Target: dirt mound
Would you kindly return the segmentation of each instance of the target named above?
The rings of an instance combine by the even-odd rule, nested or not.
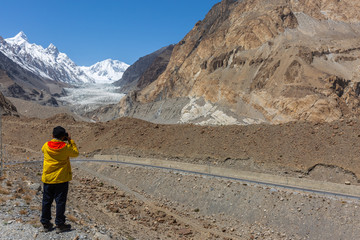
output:
[[[62,122],[64,124],[71,124],[75,122],[76,122],[75,118],[72,116],[66,113],[60,113],[58,114],[57,114],[51,117],[46,119],[47,123]]]

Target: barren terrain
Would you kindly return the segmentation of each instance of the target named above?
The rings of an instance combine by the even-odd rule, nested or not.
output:
[[[4,176],[0,176],[0,240],[19,239],[146,239],[335,239],[358,239],[360,234],[360,196],[357,192],[360,186],[360,82],[360,45],[359,2],[347,0],[322,0],[318,2],[305,0],[253,1],[224,0],[214,6],[202,21],[197,22],[193,28],[179,43],[158,55],[161,51],[147,56],[131,68],[135,71],[124,73],[126,95],[119,103],[104,106],[79,117],[65,107],[59,107],[56,98],[65,93],[62,88],[66,85],[41,78],[25,70],[0,53],[0,79],[3,92],[10,100],[0,96],[2,112],[1,133],[2,157],[5,162]],[[41,198],[42,145],[52,138],[52,129],[58,125],[63,126],[79,146],[80,158],[87,162],[72,162],[74,178],[70,187],[67,215],[74,228],[71,232],[60,234],[41,232],[39,222]],[[217,177],[176,169],[124,164],[117,162],[89,162],[96,156],[112,155],[122,159],[153,159],[196,164],[247,172],[259,179],[260,174],[301,182],[329,183],[333,187],[353,190],[352,195],[335,195],[330,192],[313,191],[279,184],[267,185],[260,181]]]
[[[51,133],[54,126],[59,125],[64,126],[71,134],[73,138],[77,143],[82,156],[91,156],[95,154],[119,154],[143,157],[154,157],[187,162],[210,164],[260,172],[280,174],[287,174],[343,183],[347,179],[356,185],[360,171],[359,165],[360,137],[360,122],[356,119],[341,120],[336,122],[328,123],[294,122],[277,125],[270,125],[266,124],[243,126],[220,126],[216,127],[189,125],[166,125],[154,124],[140,120],[128,118],[124,118],[103,123],[80,122],[65,113],[46,119],[3,117],[3,138],[9,159],[23,158],[30,159],[40,159],[42,154],[39,150],[44,142],[51,139]],[[330,174],[313,176],[315,171],[320,172],[326,171]],[[348,179],[341,177],[346,175]]]
[[[111,164],[95,164],[73,163],[74,176],[69,197],[69,213],[76,231],[67,236],[91,239],[149,239],[321,239],[326,233],[327,239],[354,239],[359,225],[357,211],[359,200],[306,193],[245,183],[191,175],[169,171]],[[40,149],[43,143],[51,138],[51,132],[54,126],[61,125],[68,130],[77,144],[81,153],[81,158],[90,158],[96,154],[120,154],[124,156],[146,157],[226,167],[235,169],[289,176],[345,184],[357,185],[359,173],[360,121],[356,119],[348,119],[330,123],[296,122],[278,125],[221,126],[209,127],[190,125],[166,125],[154,124],[136,119],[124,118],[104,123],[94,123],[77,121],[71,116],[63,113],[46,119],[7,116],[3,118],[3,139],[6,161],[19,161],[42,160]],[[2,183],[9,195],[0,195],[4,206],[11,206],[11,194],[16,194],[16,186],[7,186],[6,181],[25,181],[40,184],[41,163],[36,164],[5,168],[7,178]],[[29,222],[34,225],[38,239],[46,239],[44,233],[37,232],[39,207],[30,213],[27,220],[20,214],[8,216],[3,222],[20,221]],[[40,195],[36,195],[29,206],[40,205]],[[334,234],[334,228],[342,230]],[[62,239],[58,236],[54,235],[54,239]],[[104,238],[94,237],[102,234]]]

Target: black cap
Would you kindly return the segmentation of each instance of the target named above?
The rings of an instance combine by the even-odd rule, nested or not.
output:
[[[58,126],[54,128],[53,131],[53,137],[59,139],[60,139],[66,135],[66,131],[63,127],[59,126]]]

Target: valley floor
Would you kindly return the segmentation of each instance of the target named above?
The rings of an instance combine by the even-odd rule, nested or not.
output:
[[[282,189],[163,170],[113,164],[77,163],[73,165],[74,175],[69,196],[68,214],[76,230],[61,236],[54,234],[53,239],[99,239],[203,239],[355,239],[359,232],[359,212],[360,202],[356,199],[349,199]],[[104,123],[79,122],[66,113],[45,119],[31,118],[3,117],[3,137],[5,161],[30,161],[42,159],[41,145],[51,139],[52,128],[60,124],[68,130],[77,144],[83,158],[90,158],[97,154],[118,154],[140,158],[146,157],[209,165],[269,174],[345,184],[358,185],[360,149],[360,120],[351,119],[330,123],[309,123],[301,122],[278,125],[264,125],[204,127],[192,125],[162,125],[126,118]],[[41,197],[37,189],[28,192],[27,187],[40,184],[41,164],[11,166],[6,168],[6,178],[1,181],[0,205],[7,211],[0,216],[3,229],[15,228],[22,229],[18,224],[24,222],[29,224],[27,228],[36,239],[47,239],[38,229],[39,206]],[[6,239],[24,239],[15,235]]]

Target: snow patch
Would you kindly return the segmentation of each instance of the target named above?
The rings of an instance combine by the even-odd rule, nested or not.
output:
[[[182,109],[181,114],[180,123],[187,123],[194,122],[199,125],[226,125],[239,124],[239,122],[234,118],[224,113],[223,111],[219,110],[217,106],[215,106],[209,102],[205,102],[204,104],[200,104],[199,98],[191,98],[189,103]]]

